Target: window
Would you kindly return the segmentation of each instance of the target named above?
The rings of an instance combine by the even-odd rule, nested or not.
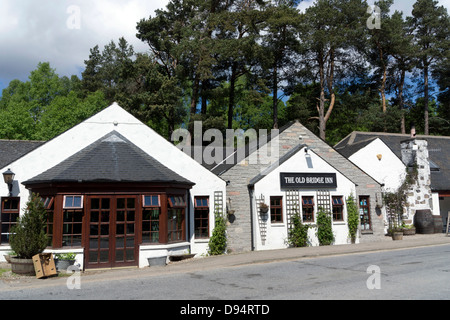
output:
[[[17,224],[17,220],[19,216],[20,208],[20,198],[12,197],[1,198],[1,243],[7,244],[9,242],[11,231],[10,233],[12,227]]]
[[[270,197],[270,208],[271,222],[274,223],[282,223],[283,221],[282,199],[282,197],[280,196],[272,196],[274,197]]]
[[[185,207],[186,205],[186,203],[184,199],[184,196],[169,196],[169,206],[172,207]]]
[[[183,239],[184,213],[184,209],[180,208],[169,208],[168,211],[168,242],[175,242],[185,240]]]
[[[158,195],[144,195],[143,198],[143,207],[160,207],[160,196]]]
[[[359,199],[359,205],[361,229],[362,231],[366,230],[370,230],[372,229],[371,225],[370,212],[370,200],[369,196],[360,196]]]
[[[83,196],[79,195],[81,196],[64,196],[64,200],[63,207],[65,209],[79,209],[83,208]]]
[[[161,208],[157,207],[150,208],[143,208],[142,225],[142,243],[160,243],[160,225],[159,221],[161,212]]]
[[[63,210],[63,236],[62,238],[63,242],[63,246],[68,247],[77,247],[81,246],[82,232],[82,224],[83,210]]]
[[[143,202],[142,225],[142,243],[160,243],[160,216],[161,212],[160,195],[143,195]]]
[[[343,213],[343,209],[344,205],[343,198],[342,196],[333,196],[332,199],[332,205],[333,217],[333,221],[344,221]]]
[[[46,221],[46,229],[45,229],[48,239],[48,246],[52,246],[53,240],[53,228],[54,220],[53,222],[54,216],[54,197],[47,197],[45,198],[41,198],[44,206],[46,210],[45,223]]]
[[[312,196],[303,196],[302,199],[302,208],[303,222],[314,222],[314,201]]]
[[[194,197],[194,221],[195,227],[194,225],[195,238],[209,238],[209,197]]]

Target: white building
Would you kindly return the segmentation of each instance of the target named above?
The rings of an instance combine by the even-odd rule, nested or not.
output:
[[[382,185],[385,191],[390,192],[397,190],[402,183],[406,175],[407,168],[413,165],[412,160],[419,169],[418,181],[420,187],[416,188],[414,198],[411,197],[404,217],[409,223],[413,221],[415,210],[429,208],[434,216],[441,216],[443,225],[445,226],[450,208],[450,137],[438,136],[409,135],[399,134],[364,132],[353,132],[336,145],[335,149],[371,176]],[[414,153],[414,159],[409,159],[410,153]]]
[[[77,263],[86,268],[133,266],[148,266],[147,258],[187,253],[203,254],[207,252],[208,242],[214,226],[214,211],[223,212],[223,200],[225,193],[226,183],[119,106],[114,104],[53,139],[38,146],[0,169],[5,173],[8,169],[15,174],[10,191],[7,184],[0,184],[0,190],[2,206],[0,260],[10,249],[8,243],[9,231],[19,214],[23,213],[31,192],[39,193],[45,202],[48,214],[48,234],[52,240],[47,250],[54,252],[73,252],[77,254]]]
[[[333,244],[349,244],[347,219],[348,215],[345,201],[351,195],[356,196],[356,185],[305,145],[297,145],[282,157],[279,162],[268,168],[250,181],[249,186],[255,200],[252,207],[255,250],[264,250],[288,248],[288,241],[289,220],[296,209],[301,216],[304,224],[309,224],[308,237],[311,246],[319,245],[316,233],[318,229],[315,225],[317,213],[322,209],[332,214],[332,229],[335,240]],[[270,209],[269,213],[265,214],[260,210],[260,203],[266,203]]]

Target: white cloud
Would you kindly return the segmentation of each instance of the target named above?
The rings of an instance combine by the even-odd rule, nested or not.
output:
[[[0,90],[8,85],[9,81],[16,78],[26,82],[30,72],[34,70],[39,62],[48,61],[60,76],[66,75],[79,74],[84,67],[84,62],[89,56],[89,49],[98,44],[101,49],[112,40],[116,42],[122,36],[140,52],[147,50],[147,45],[135,37],[137,22],[154,14],[155,9],[164,9],[170,0],[12,0],[0,0],[0,42],[1,46],[0,71]],[[72,15],[66,11],[71,5],[80,8],[80,29],[72,29],[68,27],[68,21]],[[393,9],[401,10],[409,16],[414,0],[394,0]],[[314,0],[303,0],[299,7],[303,10],[314,2]],[[439,0],[440,4],[450,9],[450,0]],[[371,5],[374,0],[367,0]]]
[[[8,85],[9,81],[16,78],[26,81],[30,72],[35,69],[39,62],[48,61],[60,76],[78,74],[84,67],[84,62],[89,56],[89,49],[97,45],[101,48],[112,40],[116,42],[122,36],[139,51],[146,51],[146,44],[136,38],[136,26],[137,22],[154,14],[155,9],[164,8],[169,0],[94,0],[45,0],[41,1],[31,0],[0,0],[0,42],[2,46],[2,57],[0,61],[0,88]],[[67,11],[70,6],[79,7],[79,28],[74,28],[73,11]]]

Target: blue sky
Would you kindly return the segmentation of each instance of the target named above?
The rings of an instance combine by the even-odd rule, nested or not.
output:
[[[2,89],[8,85],[11,80],[16,79],[27,81],[30,72],[36,68],[39,62],[49,62],[60,76],[80,75],[84,67],[84,60],[89,59],[89,50],[96,45],[102,48],[112,40],[116,42],[122,36],[133,45],[136,51],[143,52],[148,50],[147,45],[136,38],[136,23],[141,19],[154,15],[154,9],[164,9],[169,0],[40,0],[0,0],[0,95]],[[393,9],[403,11],[405,15],[410,15],[414,0],[394,0]],[[298,8],[303,9],[311,4],[314,0],[304,0]],[[450,0],[439,0],[440,5],[444,5],[450,12]],[[368,0],[368,4],[373,4],[374,0]]]

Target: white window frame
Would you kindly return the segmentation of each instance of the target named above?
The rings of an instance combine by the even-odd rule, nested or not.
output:
[[[84,200],[84,196],[82,195],[65,195],[63,201],[63,209],[82,209],[83,207]],[[76,197],[80,197],[81,199],[81,201],[80,206],[70,206],[72,207],[66,206],[66,199],[67,197],[71,197],[75,198]]]

